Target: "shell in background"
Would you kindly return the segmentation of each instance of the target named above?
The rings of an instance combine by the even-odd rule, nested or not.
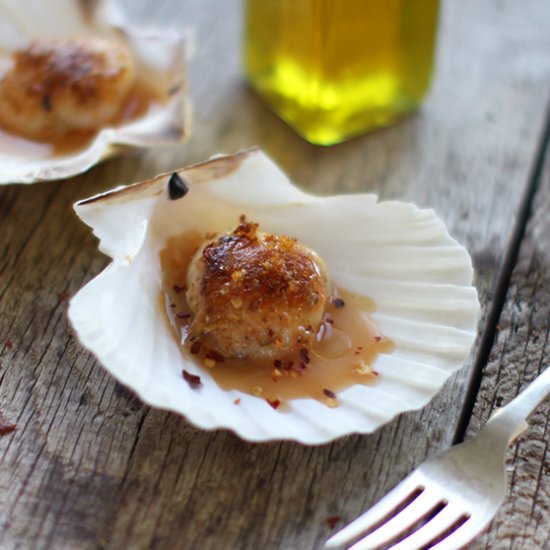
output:
[[[150,82],[155,82],[162,90],[170,90],[169,100],[160,107],[151,109],[142,117],[120,126],[103,128],[84,149],[66,154],[53,154],[38,144],[36,148],[19,146],[17,136],[12,139],[0,132],[0,184],[25,183],[66,178],[85,171],[100,161],[127,148],[151,147],[181,142],[186,136],[188,124],[188,112],[185,76],[185,64],[184,37],[171,31],[134,28],[127,24],[114,3],[109,0],[88,1],[84,0],[33,0],[22,2],[18,0],[0,0],[0,74],[4,71],[12,52],[25,47],[32,41],[39,38],[56,38],[87,35],[107,37],[126,42],[133,54],[137,64],[138,76]]]
[[[467,251],[451,238],[435,212],[400,202],[378,202],[375,195],[317,197],[304,193],[290,183],[277,167],[260,150],[251,150],[182,169],[178,173],[190,189],[182,199],[168,200],[168,175],[108,192],[77,203],[74,209],[100,240],[100,249],[114,261],[71,299],[68,316],[81,342],[96,355],[107,370],[122,383],[134,390],[147,404],[183,414],[193,424],[203,429],[228,428],[249,441],[291,439],[306,444],[321,444],[347,434],[371,432],[401,412],[422,407],[436,394],[448,377],[461,366],[468,355],[476,332],[476,319],[479,307],[476,290],[471,286],[473,272]],[[322,257],[335,284],[345,289],[374,298],[378,309],[372,316],[384,335],[395,341],[395,351],[378,357],[374,367],[379,373],[378,382],[373,386],[356,385],[339,393],[340,407],[332,409],[312,399],[291,400],[288,412],[276,412],[261,398],[221,390],[205,371],[185,363],[159,304],[160,273],[159,253],[167,238],[192,228],[204,233],[231,230],[240,214],[259,223],[263,231],[296,237]],[[182,367],[200,375],[204,386],[192,390],[182,378]],[[236,397],[241,397],[240,405],[233,404]]]

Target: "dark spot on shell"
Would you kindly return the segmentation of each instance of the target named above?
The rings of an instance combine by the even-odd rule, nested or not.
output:
[[[168,188],[169,196],[170,200],[176,200],[183,197],[188,193],[189,189],[188,185],[184,181],[176,171],[170,177],[168,184]]]

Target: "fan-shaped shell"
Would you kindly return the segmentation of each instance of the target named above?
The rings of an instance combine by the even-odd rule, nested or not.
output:
[[[196,426],[207,429],[228,428],[249,441],[291,439],[308,444],[320,444],[352,432],[369,433],[401,412],[425,406],[467,356],[475,336],[478,299],[472,284],[472,266],[466,250],[450,237],[443,223],[432,210],[422,210],[412,204],[378,201],[375,195],[318,197],[306,194],[293,185],[260,150],[250,150],[179,170],[190,191],[177,201],[168,199],[168,174],[76,203],[75,211],[100,239],[100,249],[114,259],[111,264],[72,298],[68,315],[82,343],[95,354],[108,371],[122,383],[133,389],[146,403],[183,414]],[[181,377],[183,362],[178,343],[172,335],[158,299],[160,279],[159,253],[167,238],[192,228],[202,232],[230,230],[241,213],[258,223],[267,232],[294,236],[323,257],[333,281],[344,289],[373,298],[378,308],[372,317],[382,332],[396,343],[394,352],[377,358],[378,384],[353,386],[339,394],[341,405],[332,409],[310,398],[291,401],[289,411],[281,413],[266,405],[265,400],[220,389],[205,370],[200,373],[204,385],[199,390],[191,388]],[[197,372],[197,367],[189,364],[187,369]],[[234,402],[237,396],[242,399],[237,407]]]

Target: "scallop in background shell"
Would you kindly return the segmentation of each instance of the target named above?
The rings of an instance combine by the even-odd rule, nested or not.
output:
[[[10,68],[12,52],[23,49],[36,40],[91,36],[111,39],[125,43],[131,52],[136,65],[137,81],[153,83],[164,101],[153,102],[138,116],[115,126],[108,126],[101,129],[79,149],[66,152],[55,152],[48,143],[28,141],[0,128],[0,184],[25,183],[66,178],[85,171],[100,161],[127,148],[150,147],[180,142],[185,138],[188,124],[185,72],[184,36],[171,31],[134,28],[126,23],[115,3],[109,0],[33,0],[22,2],[18,0],[0,0],[0,78]]]
[[[190,189],[181,199],[170,200],[168,190],[169,174],[92,197],[75,204],[76,212],[100,240],[100,249],[114,261],[71,299],[68,316],[82,344],[94,353],[108,371],[150,405],[180,413],[196,426],[206,429],[228,428],[250,442],[289,438],[305,444],[321,444],[347,434],[371,432],[400,413],[424,406],[468,356],[476,331],[476,319],[479,307],[476,290],[471,286],[473,273],[468,253],[449,234],[436,213],[402,202],[378,202],[376,196],[367,194],[321,197],[306,194],[293,185],[260,150],[252,149],[182,169],[177,173]],[[213,381],[207,369],[202,370],[193,363],[186,364],[160,302],[161,269],[159,255],[168,239],[190,229],[205,233],[231,230],[241,214],[258,223],[265,232],[293,236],[323,257],[333,282],[343,289],[373,298],[377,309],[371,316],[381,331],[396,344],[393,352],[379,356],[374,366],[379,375],[376,385],[355,385],[338,393],[340,406],[333,409],[313,399],[293,399],[284,413],[273,409],[263,399],[233,391],[224,391]],[[182,377],[182,368],[201,375],[202,387],[194,390]]]

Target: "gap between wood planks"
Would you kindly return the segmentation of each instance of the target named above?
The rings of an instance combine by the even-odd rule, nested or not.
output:
[[[537,147],[525,190],[521,198],[515,223],[493,289],[493,298],[488,311],[480,340],[479,348],[474,360],[458,422],[452,444],[456,444],[462,442],[474,408],[480,388],[484,370],[489,358],[497,332],[497,325],[504,307],[511,278],[526,231],[528,222],[532,209],[533,201],[543,176],[546,162],[550,157],[550,102],[546,112],[544,126]]]

